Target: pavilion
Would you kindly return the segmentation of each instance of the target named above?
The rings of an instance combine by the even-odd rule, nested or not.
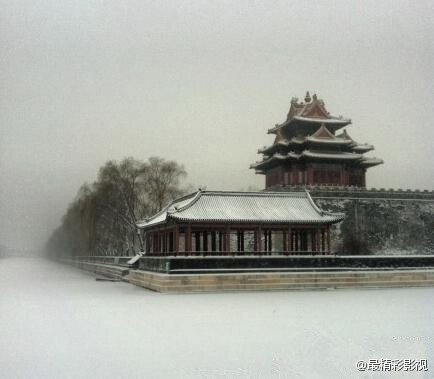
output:
[[[275,134],[274,143],[257,151],[263,155],[262,160],[251,165],[257,174],[265,174],[265,187],[272,190],[277,186],[294,186],[298,185],[356,187],[366,188],[366,173],[368,168],[382,164],[383,160],[372,157],[367,157],[363,154],[374,150],[374,146],[366,143],[361,144],[352,139],[345,129],[338,135],[337,131],[351,124],[351,120],[347,118],[332,116],[327,110],[323,101],[314,94],[312,98],[308,91],[303,102],[299,102],[297,98],[292,99],[286,121],[268,130],[268,134]]]
[[[143,238],[146,256],[159,256],[198,255],[202,256],[229,255],[278,255],[301,254],[330,254],[330,226],[343,220],[345,214],[325,212],[315,205],[308,192],[251,192],[199,191],[175,200],[161,211],[148,219],[138,222],[137,226]]]

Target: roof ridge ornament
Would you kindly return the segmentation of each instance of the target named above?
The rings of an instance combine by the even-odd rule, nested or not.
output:
[[[310,103],[312,99],[311,99],[309,91],[307,91],[306,94],[305,99],[304,99],[306,103]]]

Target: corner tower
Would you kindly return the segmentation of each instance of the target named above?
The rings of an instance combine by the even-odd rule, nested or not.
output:
[[[266,178],[266,189],[277,186],[314,185],[349,186],[366,187],[365,175],[367,168],[375,166],[383,163],[382,159],[365,157],[363,154],[374,149],[372,145],[358,143],[351,138],[344,128],[338,135],[337,131],[351,124],[351,120],[346,118],[333,116],[326,110],[324,102],[315,95],[311,96],[308,91],[303,102],[299,102],[297,98],[292,98],[289,112],[286,121],[268,130],[268,134],[275,134],[275,139],[272,145],[258,150],[263,156],[261,161],[255,163],[250,166],[258,174],[264,174]]]

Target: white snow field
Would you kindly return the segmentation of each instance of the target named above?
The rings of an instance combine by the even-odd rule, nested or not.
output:
[[[203,294],[158,294],[126,283],[96,281],[90,274],[42,259],[0,258],[0,378],[9,378],[332,378],[434,378],[434,288],[417,288],[399,289],[217,293]],[[404,359],[428,359],[428,372],[358,372],[356,361],[381,358]]]

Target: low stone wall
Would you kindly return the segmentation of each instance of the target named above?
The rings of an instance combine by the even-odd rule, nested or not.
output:
[[[137,270],[131,270],[127,277],[128,281],[135,285],[159,292],[175,293],[182,292],[250,291],[281,290],[309,290],[347,288],[418,287],[434,285],[434,270],[383,271],[343,272],[335,272],[267,273],[225,274],[193,275],[173,275]]]
[[[257,272],[235,273],[179,274],[155,272],[125,268],[119,265],[111,265],[68,259],[62,260],[62,262],[107,278],[125,281],[135,285],[159,292],[195,292],[281,290],[306,290],[368,287],[369,288],[434,286],[434,268],[414,269],[392,269],[385,271],[377,269],[366,270],[360,269],[356,271],[349,269],[338,271],[315,271],[303,269],[298,272]]]
[[[192,273],[237,272],[283,271],[300,270],[310,271],[327,269],[331,271],[333,270],[372,269],[398,269],[421,268],[434,268],[434,255],[418,256],[334,256],[330,255],[322,256],[289,256],[279,255],[277,256],[233,256],[181,257],[144,257],[140,258],[138,268],[145,271],[149,271],[173,274]]]

